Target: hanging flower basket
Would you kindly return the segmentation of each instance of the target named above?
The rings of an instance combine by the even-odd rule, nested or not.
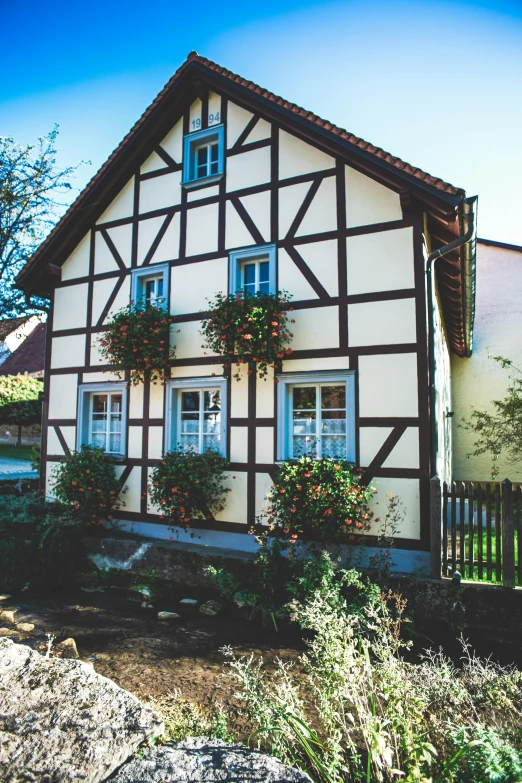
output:
[[[151,500],[160,509],[162,517],[167,519],[172,527],[180,527],[186,530],[199,520],[214,521],[214,514],[224,509],[226,494],[231,490],[226,485],[226,477],[227,461],[215,451],[207,451],[200,454],[192,450],[183,450],[179,445],[176,450],[166,453],[160,462],[152,470],[148,488]]]
[[[220,293],[213,300],[209,301],[210,315],[203,323],[201,332],[205,341],[204,347],[225,357],[224,368],[229,369],[234,361],[237,367],[245,363],[255,363],[260,378],[266,379],[268,367],[293,351],[289,346],[293,335],[289,330],[289,323],[295,323],[288,318],[289,305],[287,292],[275,294],[256,293],[255,295],[231,294],[226,296]],[[238,381],[241,375],[237,372],[232,375]],[[254,370],[248,369],[250,375]]]
[[[148,378],[154,383],[162,381],[174,357],[174,347],[170,347],[170,325],[174,319],[169,313],[156,305],[149,303],[142,304],[130,304],[115,314],[98,341],[100,352],[109,364],[117,365],[119,373],[128,373],[130,381],[134,386]]]

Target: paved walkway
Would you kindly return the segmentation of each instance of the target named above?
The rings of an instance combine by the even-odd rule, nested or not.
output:
[[[19,478],[38,478],[39,472],[33,470],[32,465],[30,461],[8,458],[4,457],[0,457],[0,480],[4,479]]]

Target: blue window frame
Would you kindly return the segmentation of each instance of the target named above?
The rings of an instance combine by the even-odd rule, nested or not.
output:
[[[335,372],[284,373],[278,376],[278,432],[277,455],[278,460],[294,459],[306,455],[318,458],[343,459],[356,462],[355,413],[355,376],[353,371]]]
[[[226,443],[227,381],[223,377],[212,377],[177,379],[167,382],[167,418],[165,432],[165,450],[170,451],[179,447],[184,450],[194,450],[197,454],[211,449],[226,456]]]
[[[244,293],[253,294],[257,292],[275,294],[277,290],[276,269],[276,245],[266,245],[245,250],[241,250],[230,253],[229,262],[229,292],[234,294],[240,291]]]
[[[183,180],[182,185],[186,188],[191,188],[216,182],[224,175],[224,125],[219,125],[189,134],[184,137]]]
[[[155,304],[163,309],[167,309],[169,301],[169,275],[170,269],[169,264],[160,264],[138,268],[132,270],[131,301],[137,304],[147,302]]]
[[[115,457],[122,457],[126,455],[127,411],[128,405],[127,400],[128,388],[126,382],[112,382],[110,383],[86,384],[79,386],[78,409],[77,442],[77,450],[81,450],[82,445],[89,444],[103,449],[106,454]]]

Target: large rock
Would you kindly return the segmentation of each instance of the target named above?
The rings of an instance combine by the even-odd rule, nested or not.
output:
[[[71,660],[47,659],[25,646],[1,638],[0,643],[0,780],[10,783],[30,783],[34,782],[61,783],[79,782],[96,783],[104,780],[126,761],[144,740],[163,731],[162,720],[150,709],[145,707],[133,696],[79,661]]]
[[[227,744],[217,739],[193,738],[177,744],[146,749],[141,757],[134,758],[122,766],[114,776],[110,778],[111,783],[191,783],[311,783],[310,778],[305,773],[287,766],[274,758],[250,749],[240,744]]]

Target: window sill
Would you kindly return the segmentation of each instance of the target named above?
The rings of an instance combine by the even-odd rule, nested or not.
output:
[[[218,174],[207,177],[194,180],[190,180],[182,181],[181,184],[186,190],[192,190],[197,188],[201,188],[215,183],[220,181],[223,178],[224,174],[223,172]]]

